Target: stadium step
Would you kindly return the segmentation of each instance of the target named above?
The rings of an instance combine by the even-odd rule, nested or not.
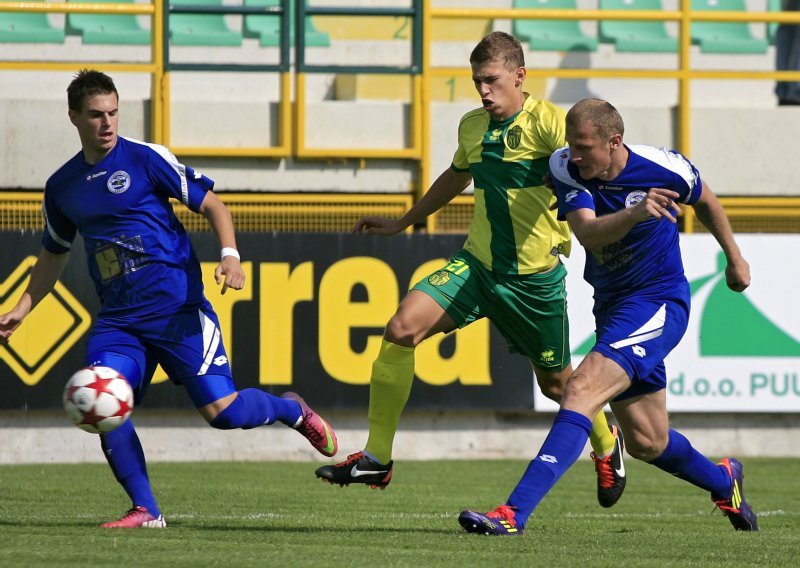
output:
[[[335,100],[373,100],[410,101],[411,87],[411,79],[408,75],[340,74],[335,77]],[[431,78],[430,95],[432,101],[443,102],[455,102],[460,101],[473,102],[477,105],[479,100],[470,76],[435,76]],[[546,90],[546,79],[541,77],[528,77],[525,82],[524,90],[529,93],[535,98],[543,98]]]

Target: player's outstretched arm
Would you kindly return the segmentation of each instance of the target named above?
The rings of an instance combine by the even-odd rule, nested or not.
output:
[[[706,183],[702,182],[703,186],[700,198],[693,206],[697,217],[715,238],[722,249],[727,259],[726,276],[726,281],[729,288],[734,291],[740,292],[746,289],[750,284],[750,266],[743,257],[739,248],[735,241],[727,216],[719,200]]]
[[[0,315],[0,343],[7,343],[13,333],[21,324],[24,319],[47,294],[51,291],[67,262],[69,253],[57,254],[42,249],[36,263],[33,268],[28,286],[15,306],[7,313]]]
[[[448,167],[437,179],[421,199],[416,203],[400,219],[390,219],[381,217],[367,216],[360,218],[353,227],[352,234],[375,234],[388,236],[396,234],[421,221],[440,209],[466,188],[472,180],[471,175],[467,172],[457,172]]]
[[[215,279],[218,284],[222,284],[222,295],[230,288],[238,290],[243,288],[245,280],[245,275],[240,263],[240,259],[236,248],[235,231],[231,214],[227,207],[213,192],[209,191],[204,198],[199,210],[201,214],[205,216],[218,239],[222,250],[221,262],[215,270]]]

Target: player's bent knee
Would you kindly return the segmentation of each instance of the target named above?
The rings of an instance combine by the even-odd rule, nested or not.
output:
[[[564,396],[570,398],[582,399],[592,394],[593,390],[591,387],[590,380],[588,376],[578,372],[574,372],[566,381],[563,392]]]
[[[542,393],[550,399],[559,402],[564,394],[564,381],[556,375],[541,375],[537,372],[536,376],[537,382]]]
[[[387,324],[384,335],[385,339],[391,343],[404,347],[415,347],[417,343],[415,331],[411,325],[401,316],[395,314]]]

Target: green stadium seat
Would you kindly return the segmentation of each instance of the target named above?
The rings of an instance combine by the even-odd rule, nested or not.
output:
[[[280,16],[274,15],[270,16],[248,15],[244,17],[244,36],[250,38],[257,38],[261,47],[272,47],[280,45]],[[304,37],[306,46],[317,47],[330,47],[329,34],[316,30],[310,17],[305,18],[305,33]],[[275,6],[280,5],[280,0],[245,0],[245,6]],[[290,44],[294,43],[295,2],[290,2]]]
[[[87,14],[69,13],[66,19],[66,31],[68,35],[81,35],[83,44],[109,44],[132,45],[146,45],[150,43],[151,35],[150,31],[141,26],[136,15]],[[133,3],[133,0],[90,0],[99,3]],[[71,2],[85,1],[87,0],[67,0]]]
[[[644,22],[603,20],[599,22],[599,37],[601,42],[614,44],[616,52],[676,52],[678,48],[678,40],[668,34],[665,22],[653,21]],[[600,10],[663,10],[661,0],[600,0],[599,4]]]
[[[170,14],[169,19],[170,41],[173,45],[209,46],[241,46],[243,39],[242,33],[232,30],[226,24],[224,15],[218,14]],[[223,0],[165,0],[174,5],[213,6],[223,6]]]
[[[7,43],[64,43],[65,37],[65,29],[55,27],[50,23],[47,13],[0,12],[0,42]]]
[[[598,42],[596,38],[588,36],[581,30],[579,20],[553,20],[513,19],[513,34],[521,41],[527,41],[532,50],[549,51],[596,51]],[[513,0],[513,7],[520,9],[576,9],[577,5],[576,0]]]
[[[762,54],[767,52],[768,43],[766,39],[756,38],[751,34],[748,22],[694,22],[691,28],[692,43],[700,46],[702,53]],[[746,11],[745,0],[691,0],[692,10],[703,11]]]

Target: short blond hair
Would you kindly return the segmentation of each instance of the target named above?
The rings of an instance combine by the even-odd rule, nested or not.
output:
[[[615,107],[605,100],[594,98],[585,98],[576,103],[568,112],[566,116],[566,125],[575,127],[580,125],[589,124],[593,125],[596,129],[599,136],[605,139],[609,138],[615,134],[624,135],[624,123],[621,116]]]
[[[501,63],[510,71],[514,71],[520,67],[524,67],[525,65],[523,49],[519,41],[508,33],[496,31],[484,37],[476,46],[473,50],[470,56],[470,64],[483,64],[494,61]]]

